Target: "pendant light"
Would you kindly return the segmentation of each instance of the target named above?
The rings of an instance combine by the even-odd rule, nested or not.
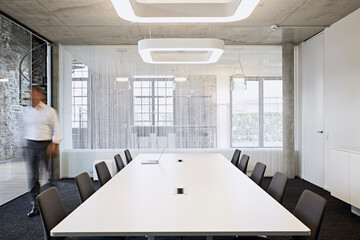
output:
[[[123,74],[116,74],[116,81],[121,82],[128,82],[129,80],[128,76],[127,76]],[[123,51],[121,54],[121,60],[119,64],[120,65],[120,69],[121,69],[123,61]],[[116,71],[118,71],[118,67],[116,67]]]
[[[237,62],[235,68],[231,77],[232,85],[232,89],[235,90],[243,90],[243,91],[247,90],[247,86],[245,78],[245,74],[240,60],[240,51],[238,48],[238,53]],[[240,70],[241,70],[241,72],[237,72]]]
[[[187,81],[187,76],[185,70],[182,71],[182,74],[179,70],[180,66],[178,64],[177,67],[175,71],[174,81],[179,82],[183,82]]]

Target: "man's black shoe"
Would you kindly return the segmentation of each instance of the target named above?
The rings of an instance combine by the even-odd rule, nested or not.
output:
[[[39,215],[39,209],[37,207],[33,207],[31,211],[27,214],[28,217],[32,217],[38,215]]]

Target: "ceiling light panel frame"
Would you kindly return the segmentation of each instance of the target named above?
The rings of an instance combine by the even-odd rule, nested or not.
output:
[[[181,0],[111,0],[114,7],[120,17],[131,22],[148,23],[160,23],[164,22],[168,23],[191,22],[232,22],[241,20],[247,18],[251,14],[258,4],[260,0]]]
[[[219,39],[205,38],[164,38],[160,39],[146,39],[138,41],[138,51],[144,62],[156,64],[208,64],[217,62],[224,52],[224,41]]]

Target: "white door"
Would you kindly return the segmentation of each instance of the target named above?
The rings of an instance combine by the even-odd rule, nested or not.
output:
[[[324,145],[323,122],[323,100],[324,96],[323,92],[324,78],[324,35],[323,33],[302,44],[302,62],[301,78],[302,90],[302,166],[304,179],[312,183],[321,187],[324,187]]]

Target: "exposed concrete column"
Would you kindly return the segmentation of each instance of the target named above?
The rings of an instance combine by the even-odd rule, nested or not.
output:
[[[283,43],[282,48],[282,66],[283,88],[283,162],[282,167],[284,175],[285,174],[290,178],[295,178],[295,162],[294,139],[294,43]]]
[[[51,49],[51,105],[57,112],[59,115],[59,80],[60,82],[59,73],[59,65],[60,61],[59,48],[60,45],[56,43],[53,43]],[[55,179],[59,179],[60,175],[60,160],[59,156],[57,156],[52,158],[52,162],[53,178]],[[61,130],[63,134],[63,129],[61,129]]]

